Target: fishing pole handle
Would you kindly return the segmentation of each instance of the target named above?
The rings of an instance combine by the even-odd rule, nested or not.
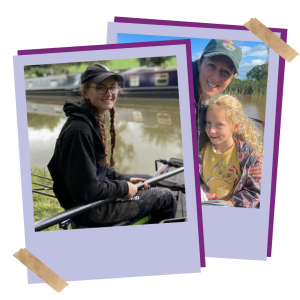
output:
[[[160,159],[156,160],[157,163],[157,161],[162,163],[171,167],[173,167],[178,168],[183,166],[183,164],[178,163],[174,163],[174,162],[163,159]]]

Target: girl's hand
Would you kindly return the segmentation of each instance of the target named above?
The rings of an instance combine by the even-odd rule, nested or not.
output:
[[[252,167],[250,170],[249,175],[250,175],[255,178],[261,178],[262,176],[262,161],[263,161],[262,157],[257,158],[257,161],[260,162],[260,165],[256,167]]]
[[[209,193],[205,192],[206,196],[208,200],[215,200],[216,198],[216,194],[214,193]]]
[[[135,184],[140,182],[144,182],[146,179],[140,178],[130,178],[130,181],[128,182]],[[150,185],[146,184],[145,184],[143,189],[149,189],[150,187]]]
[[[136,195],[137,191],[137,187],[133,184],[131,182],[127,182],[128,186],[128,194],[124,197],[127,198],[131,198]]]

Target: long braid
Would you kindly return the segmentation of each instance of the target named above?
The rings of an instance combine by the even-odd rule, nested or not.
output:
[[[101,118],[100,116],[99,120],[99,124],[100,132],[104,146],[105,150],[105,154],[107,151],[107,133],[105,123],[105,117]]]
[[[81,85],[81,93],[84,98],[87,105],[95,117],[99,125],[99,129],[103,144],[105,149],[105,153],[107,153],[107,132],[105,124],[105,117],[101,118],[101,117],[98,112],[96,107],[92,104],[90,100],[84,97],[84,95],[83,90],[88,88],[90,84],[89,82],[88,82]],[[116,141],[116,135],[114,123],[115,112],[114,107],[109,111],[110,113],[110,124],[111,146],[111,150],[110,165],[112,168],[115,164],[115,161],[113,157],[113,152],[115,147]],[[102,165],[106,163],[107,163],[107,161],[106,157],[98,161]]]
[[[114,107],[110,110],[110,126],[111,144],[111,150],[110,165],[112,168],[115,164],[115,161],[113,157],[113,152],[115,147],[116,139],[116,135],[114,123],[115,112]]]
[[[99,128],[99,130],[103,144],[105,150],[105,154],[107,151],[107,145],[106,140],[107,142],[107,137],[105,123],[105,119],[100,116],[96,108],[90,101],[90,100],[85,98],[86,105],[87,105],[93,114],[97,121]],[[97,162],[101,165],[103,165],[108,162],[107,161],[106,157],[102,158]]]

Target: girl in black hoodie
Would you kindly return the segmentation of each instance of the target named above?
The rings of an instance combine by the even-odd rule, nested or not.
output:
[[[137,219],[151,213],[153,223],[165,219],[174,218],[177,205],[170,190],[161,188],[150,188],[146,183],[143,190],[137,191],[136,183],[145,181],[145,178],[131,177],[120,174],[113,169],[114,164],[113,153],[116,141],[114,125],[114,107],[119,90],[117,81],[123,81],[123,77],[111,71],[103,65],[95,65],[87,68],[81,77],[81,90],[83,97],[81,101],[67,100],[64,106],[64,111],[68,119],[62,129],[56,143],[54,155],[47,166],[54,182],[53,190],[62,207],[66,209],[104,199],[119,197],[117,200],[94,209],[78,216],[73,217],[72,221],[78,226],[91,227],[109,226],[121,221]],[[104,117],[108,110],[110,114],[111,154],[109,167],[106,161],[107,151],[106,141],[107,134],[105,126]]]

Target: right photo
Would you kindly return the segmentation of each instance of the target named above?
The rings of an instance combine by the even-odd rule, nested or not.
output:
[[[198,134],[199,165],[202,205],[208,205],[247,208],[259,208],[262,172],[263,143],[268,67],[268,48],[262,43],[253,47],[245,45],[245,42],[213,39],[207,43],[202,52],[194,54],[193,69],[195,103]],[[247,62],[249,56],[253,58]]]
[[[260,208],[260,200],[262,179],[263,149],[269,59],[269,47],[263,42],[220,39],[190,38],[191,42],[193,79],[199,163],[199,167],[201,190],[201,204],[207,206],[217,206],[247,208]],[[117,33],[117,43],[157,40],[184,39],[182,37],[132,34],[126,33]]]
[[[232,25],[129,18],[115,16],[114,23],[108,23],[107,43],[131,43],[153,41],[190,39],[191,43],[191,52],[190,67],[194,77],[190,87],[194,95],[193,113],[195,113],[193,143],[198,156],[196,162],[199,172],[199,179],[196,183],[200,196],[197,202],[202,210],[205,241],[205,257],[266,260],[271,254],[277,177],[284,68],[284,59],[258,37],[245,27]],[[272,29],[272,31],[286,41],[286,31],[282,29]]]

